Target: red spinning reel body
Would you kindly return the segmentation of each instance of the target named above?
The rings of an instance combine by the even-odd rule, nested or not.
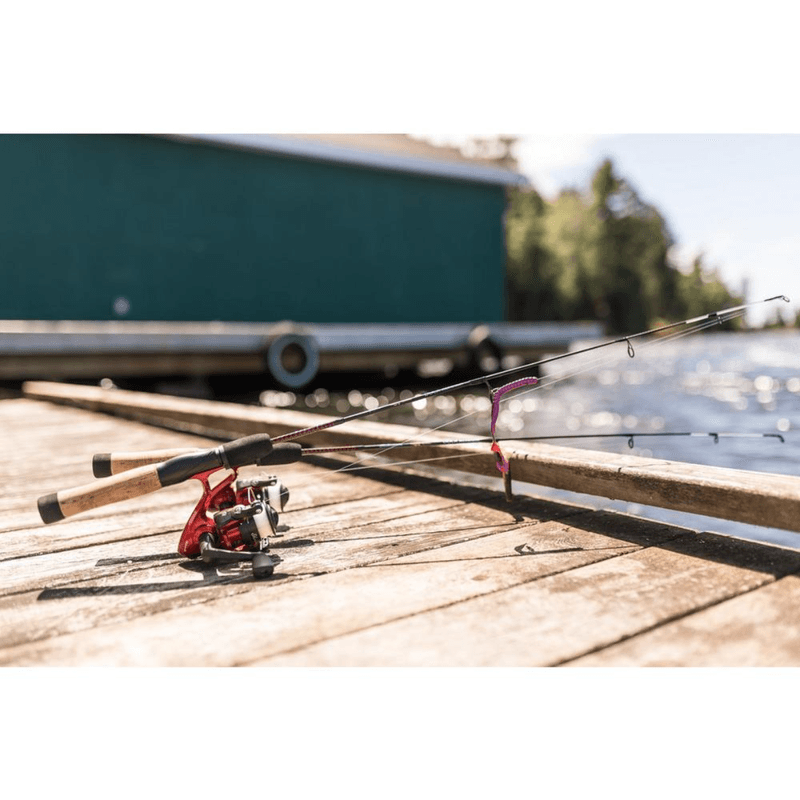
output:
[[[269,537],[277,532],[278,514],[288,501],[289,491],[273,476],[238,480],[238,470],[234,469],[212,487],[210,478],[218,469],[203,471],[191,477],[203,485],[203,494],[191,514],[183,530],[178,547],[178,553],[192,558],[200,556],[208,563],[239,561],[252,561],[254,574],[259,578],[271,574],[275,565],[275,559],[266,554],[269,548]]]

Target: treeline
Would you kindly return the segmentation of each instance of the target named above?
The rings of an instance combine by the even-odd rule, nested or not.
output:
[[[595,319],[605,322],[608,334],[633,333],[664,322],[690,317],[743,302],[743,298],[731,292],[713,270],[707,268],[699,256],[689,273],[681,272],[667,256],[674,241],[666,223],[657,208],[644,202],[626,180],[615,173],[613,163],[606,159],[594,173],[590,191],[565,190],[550,203],[533,190],[513,190],[506,223],[508,262],[508,313],[510,321]]]

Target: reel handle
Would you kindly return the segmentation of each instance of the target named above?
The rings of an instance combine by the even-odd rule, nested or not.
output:
[[[256,463],[270,455],[273,449],[271,438],[266,434],[257,434],[229,442],[216,448],[192,451],[155,464],[141,466],[118,475],[102,478],[90,484],[39,497],[37,505],[42,521],[49,524],[84,511],[150,493],[166,486],[180,483],[202,472],[206,472],[221,468],[232,469]],[[301,456],[301,448],[297,445],[295,461]]]

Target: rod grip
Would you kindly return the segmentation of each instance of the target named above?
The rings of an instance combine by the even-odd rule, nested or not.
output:
[[[267,466],[291,464],[301,460],[303,453],[303,447],[298,443],[292,442],[275,444],[270,453],[256,461],[257,466]]]
[[[93,475],[98,478],[109,477],[145,465],[159,463],[181,455],[196,452],[196,448],[175,448],[169,449],[135,452],[119,452],[94,454],[92,461]]]
[[[162,487],[156,465],[145,465],[121,474],[99,479],[89,484],[60,491],[39,498],[37,504],[40,515],[44,523],[49,524],[88,510],[154,492]]]
[[[92,466],[94,477],[102,478],[118,474],[145,465],[159,463],[178,456],[202,452],[194,448],[177,448],[151,451],[102,453],[93,455]],[[254,462],[259,466],[278,465],[294,463],[302,458],[302,447],[297,443],[292,442],[276,445],[267,455]]]
[[[163,461],[138,467],[122,473],[100,478],[95,482],[41,497],[37,503],[41,518],[47,524],[87,510],[150,493],[164,487],[180,483],[198,474],[223,467],[231,469],[254,463],[271,454],[273,447],[271,439],[267,434],[253,434],[207,450],[191,450]]]

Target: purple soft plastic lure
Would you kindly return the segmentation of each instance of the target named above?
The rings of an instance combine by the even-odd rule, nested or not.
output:
[[[496,389],[490,389],[490,393],[492,404],[492,409],[490,431],[492,440],[491,451],[495,453],[496,465],[498,470],[505,475],[509,472],[510,466],[508,461],[503,454],[501,449],[496,439],[495,427],[499,413],[499,404],[503,395],[510,391],[529,385],[534,385],[538,383],[538,379],[533,377],[516,380]]]

